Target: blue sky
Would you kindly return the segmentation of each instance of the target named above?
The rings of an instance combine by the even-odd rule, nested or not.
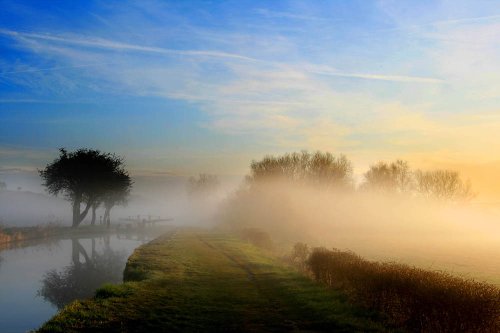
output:
[[[347,154],[360,170],[380,159],[406,158],[418,165],[498,161],[500,148],[500,3],[496,1],[0,1],[0,170],[40,168],[56,156],[58,147],[76,148],[89,147],[116,152],[125,157],[130,168],[137,173],[170,172],[176,174],[207,172],[222,174],[244,174],[250,161],[269,153],[280,153],[305,149]]]

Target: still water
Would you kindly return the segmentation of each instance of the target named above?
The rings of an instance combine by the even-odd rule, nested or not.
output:
[[[51,240],[19,248],[0,251],[0,332],[25,332],[37,328],[57,312],[60,308],[74,300],[93,296],[96,289],[105,283],[118,283],[122,281],[124,267],[128,258],[134,249],[150,240],[148,237],[141,237],[128,235],[109,234],[93,237],[89,236],[78,238]]]

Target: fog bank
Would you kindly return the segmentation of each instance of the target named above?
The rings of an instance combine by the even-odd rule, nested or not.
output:
[[[458,274],[500,283],[500,214],[493,210],[486,210],[474,205],[463,205],[399,195],[383,195],[372,192],[350,191],[340,192],[305,186],[291,185],[284,183],[275,182],[263,184],[241,191],[230,200],[221,212],[221,218],[227,227],[256,227],[269,232],[274,240],[285,247],[299,241],[316,246],[334,247],[351,250],[369,259],[410,263],[429,269],[444,269]]]

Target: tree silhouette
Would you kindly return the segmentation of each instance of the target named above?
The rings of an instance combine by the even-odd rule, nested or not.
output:
[[[121,173],[115,173],[109,180],[111,185],[110,189],[103,194],[102,199],[105,208],[104,221],[109,228],[110,224],[110,212],[112,208],[116,205],[122,204],[126,204],[128,197],[130,193],[131,183],[130,179],[127,174]]]
[[[402,160],[398,160],[392,163],[380,162],[371,166],[369,170],[364,175],[364,183],[362,184],[362,188],[372,190],[387,192],[391,192],[406,193],[412,191],[413,183],[412,173],[407,162]]]
[[[417,192],[425,197],[430,197],[440,199],[456,201],[466,201],[474,197],[474,195],[471,190],[471,186],[469,181],[464,181],[460,178],[460,174],[458,172],[449,170],[440,170],[424,171],[418,170],[415,172],[416,188]]]
[[[7,186],[5,182],[1,181],[0,182],[0,190],[3,190],[7,188]]]
[[[203,195],[207,195],[215,191],[219,187],[220,183],[216,175],[206,174],[201,173],[197,178],[191,176],[188,180],[187,189],[189,195],[192,196]]]
[[[308,183],[319,186],[328,187],[346,187],[352,185],[352,166],[350,161],[343,155],[336,157],[328,152],[323,153],[319,151],[314,153],[315,154],[304,151],[300,153],[293,153],[275,157],[269,155],[258,161],[252,161],[251,166],[251,172],[246,181],[251,184],[271,180],[281,180],[292,183]]]
[[[123,160],[113,154],[103,153],[98,150],[82,149],[69,153],[63,148],[61,148],[59,157],[51,163],[47,165],[45,169],[39,171],[45,186],[50,194],[57,195],[62,192],[72,204],[73,219],[72,226],[77,227],[84,219],[92,206],[95,205],[111,193],[119,193],[123,197],[127,196],[132,185],[132,182],[127,172],[123,167]],[[81,204],[85,204],[85,208],[81,211]]]

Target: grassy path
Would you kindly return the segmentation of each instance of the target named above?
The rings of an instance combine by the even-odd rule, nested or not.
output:
[[[168,332],[172,331],[205,332],[215,331],[250,332],[315,331],[356,332],[377,332],[384,331],[382,326],[371,321],[365,313],[350,306],[341,295],[317,285],[284,266],[261,250],[227,235],[197,231],[178,231],[166,235],[136,250],[129,260],[124,275],[126,283],[116,286],[107,286],[97,291],[96,297],[90,300],[74,302],[44,325],[39,332],[74,332],[83,331],[130,332]]]

